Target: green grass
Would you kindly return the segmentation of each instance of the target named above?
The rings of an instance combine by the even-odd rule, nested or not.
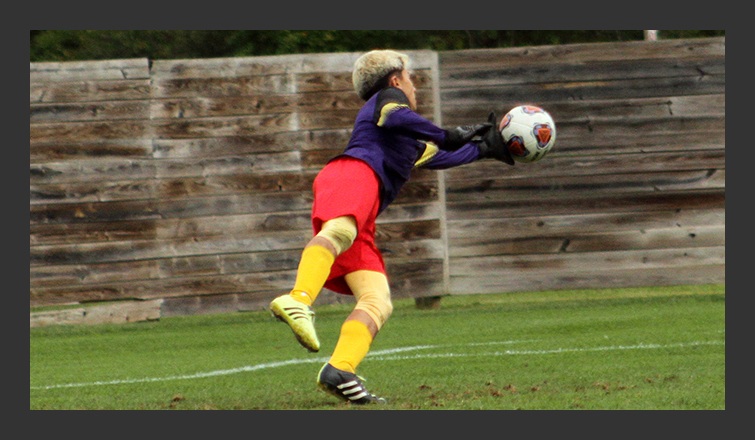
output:
[[[340,402],[316,388],[315,375],[334,347],[342,321],[351,309],[348,305],[317,306],[317,327],[323,347],[319,354],[309,354],[296,343],[288,328],[263,312],[169,318],[154,322],[91,326],[61,326],[30,329],[30,409],[351,409],[356,410],[467,409],[725,409],[725,286],[684,286],[646,289],[609,289],[443,297],[441,310],[417,310],[412,300],[396,300],[394,314],[373,344],[371,352],[359,368],[369,390],[389,399],[387,405],[355,407]]]

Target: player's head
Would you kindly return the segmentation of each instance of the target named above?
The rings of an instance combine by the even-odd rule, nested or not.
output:
[[[391,50],[374,50],[364,54],[358,58],[354,65],[352,76],[354,88],[359,97],[366,101],[373,95],[384,88],[392,85],[402,89],[413,103],[414,99],[413,86],[410,77],[410,58],[405,54]]]

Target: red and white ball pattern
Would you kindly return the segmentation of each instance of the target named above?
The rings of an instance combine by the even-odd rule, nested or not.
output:
[[[510,110],[502,119],[499,126],[503,139],[514,160],[521,162],[534,162],[543,158],[554,146],[556,139],[556,127],[553,118],[543,109],[537,106],[527,105],[521,105]]]

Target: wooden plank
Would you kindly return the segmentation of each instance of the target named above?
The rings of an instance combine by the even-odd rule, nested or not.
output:
[[[377,246],[386,262],[401,261],[397,259],[412,260],[443,260],[446,255],[446,247],[442,240],[438,238],[430,238],[426,239],[418,239],[390,241],[386,242],[382,241],[377,242]]]
[[[30,103],[54,103],[77,102],[113,101],[126,100],[143,100],[152,98],[152,87],[149,79],[136,79],[132,80],[94,81],[79,81],[67,83],[54,82],[48,83],[30,83]]]
[[[561,198],[566,199],[578,199],[582,197],[603,194],[613,194],[618,197],[628,193],[639,193],[665,191],[725,189],[725,170],[705,169],[701,170],[692,170],[638,173],[624,173],[578,176],[555,176],[523,177],[515,179],[501,178],[495,175],[485,179],[463,179],[446,180],[446,198],[447,202],[470,201],[492,201],[499,200],[503,202],[512,200]]]
[[[187,119],[217,117],[293,113],[339,112],[350,111],[354,118],[364,104],[353,92],[311,92],[305,93],[278,95],[261,95],[238,97],[234,96],[222,97],[208,97],[200,95],[182,98],[171,98],[151,101],[150,114],[153,119],[164,119],[168,118]],[[432,113],[432,95],[429,91],[418,91],[417,95],[420,105],[418,112],[423,113]]]
[[[135,241],[197,237],[209,237],[239,233],[260,233],[278,231],[302,230],[309,227],[309,211],[282,213],[245,214],[232,216],[211,216],[198,218],[176,219],[156,219],[133,221],[122,221],[69,224],[64,223],[50,224],[38,224],[30,226],[30,246],[37,246],[107,242]],[[285,227],[272,227],[269,225],[285,225]]]
[[[715,209],[650,211],[618,213],[571,214],[544,216],[536,213],[531,216],[508,218],[477,219],[473,218],[448,222],[448,236],[449,256],[454,257],[490,255],[500,253],[515,246],[519,249],[526,247],[532,249],[538,246],[537,252],[559,252],[575,249],[571,246],[573,239],[596,234],[600,237],[609,237],[613,234],[624,236],[633,235],[643,237],[647,231],[662,231],[676,235],[681,231],[689,231],[687,236],[681,236],[682,241],[699,243],[695,230],[705,229],[718,235],[708,236],[717,240],[725,240],[725,207]],[[640,245],[647,246],[645,239]],[[671,247],[679,247],[675,242]],[[689,237],[690,232],[696,237]]]
[[[706,132],[725,131],[725,115],[711,115],[702,117],[683,117],[619,119],[604,120],[592,119],[584,119],[580,121],[564,121],[557,125],[557,139],[558,143],[573,142],[589,142],[591,138],[608,139],[626,137],[650,137],[664,134],[683,133],[688,131]]]
[[[70,223],[47,223],[30,225],[30,245],[78,244],[104,242],[109,243],[125,241],[162,240],[204,238],[228,235],[232,236],[250,234],[278,234],[282,232],[311,230],[310,213],[311,205],[304,209],[291,211],[233,215],[179,218],[167,219],[161,218],[133,221],[92,222]],[[392,204],[378,219],[378,224],[421,221],[439,218],[439,205],[437,201],[424,201],[420,203]]]
[[[292,80],[292,86],[295,93],[321,92],[330,90],[343,91],[351,94],[355,94],[352,81],[352,75],[350,70],[345,72],[321,72],[301,74],[294,74]],[[424,78],[428,75],[420,70],[417,73],[418,78]],[[421,82],[426,81],[422,79]]]
[[[182,177],[162,179],[96,181],[66,182],[50,184],[30,184],[30,205],[72,203],[125,201],[130,200],[161,199],[176,197],[196,197],[219,196],[233,194],[245,194],[257,192],[311,191],[316,172],[288,171],[286,172],[233,174],[196,177]]]
[[[305,241],[303,239],[300,247],[282,250],[201,255],[193,255],[107,262],[95,262],[76,264],[49,264],[30,267],[30,288],[58,287],[89,284],[116,283],[126,281],[162,279],[193,276],[224,275],[250,273],[297,269]],[[420,238],[408,240],[385,237],[379,242],[380,250],[386,260],[400,262],[409,259],[416,260],[441,260],[444,255],[443,247],[439,240],[431,238],[427,239]]]
[[[686,152],[655,152],[613,155],[608,150],[604,155],[582,156],[549,155],[543,160],[533,163],[516,165],[511,167],[495,160],[485,160],[445,171],[446,180],[451,183],[456,180],[475,181],[484,181],[492,178],[503,179],[533,178],[538,177],[615,175],[629,173],[646,173],[707,170],[714,169],[725,169],[725,149],[717,150],[697,150]]]
[[[547,274],[585,272],[597,273],[603,270],[620,268],[628,270],[654,268],[671,270],[677,267],[724,264],[725,260],[725,246],[711,246],[709,247],[681,247],[666,249],[649,249],[591,252],[579,252],[579,258],[563,253],[520,255],[501,255],[478,257],[454,258],[452,264],[451,276],[463,275],[468,276],[476,275],[499,276],[506,279]]]
[[[197,59],[153,60],[151,72],[152,76],[157,79],[170,78],[196,78],[237,77],[267,75],[324,72],[349,72],[356,60],[363,52],[342,53],[274,55],[268,56]],[[427,50],[403,51],[412,58],[414,69],[437,68],[438,56],[436,52]]]
[[[376,233],[375,238],[377,243],[404,242],[413,240],[430,239],[436,239],[440,238],[440,222],[436,219],[430,220],[418,221],[403,223],[382,223],[376,226]]]
[[[689,117],[698,117],[725,116],[725,94],[713,94],[709,95],[698,95],[663,97],[615,99],[577,101],[550,101],[543,103],[535,103],[542,105],[552,115],[558,126],[562,123],[589,120],[625,118],[664,118],[684,116]],[[509,109],[498,106],[492,106],[488,103],[455,106],[444,103],[442,114],[444,123],[451,125],[465,125],[484,119],[491,110],[500,110],[499,118]]]
[[[262,193],[243,195],[229,195],[209,197],[174,198],[158,200],[153,199],[94,203],[83,203],[30,206],[30,223],[78,223],[158,219],[183,218],[230,215],[303,210],[311,208],[312,195],[308,193],[294,192],[279,192],[277,193]]]
[[[232,294],[266,291],[277,289],[281,292],[288,290],[293,285],[296,270],[286,270],[224,275],[197,276],[141,281],[129,281],[117,283],[89,284],[85,285],[37,288],[30,289],[30,307],[88,301],[108,301],[132,299],[153,299],[186,296]],[[397,297],[406,297],[416,294],[420,296],[437,295],[441,293],[439,273],[442,273],[442,262],[438,260],[428,260],[418,261],[410,260],[388,265],[389,281],[393,294]]]
[[[222,136],[206,138],[182,139],[154,139],[155,153],[155,158],[192,158],[225,156],[290,151],[299,149],[304,150],[309,148],[316,149],[321,146],[317,142],[318,137],[313,131],[299,131],[295,132],[285,132],[269,133],[246,136]],[[327,134],[334,138],[339,136],[348,138],[349,133],[343,133],[343,130],[333,130]],[[325,133],[319,137],[326,137]]]
[[[155,99],[184,97],[191,98],[198,96],[207,97],[221,97],[254,96],[267,93],[274,94],[297,93],[288,75],[273,75],[246,77],[220,77],[175,79],[169,78],[163,79],[155,76],[152,86],[152,95]]]
[[[198,96],[217,98],[269,95],[321,92],[342,92],[349,95],[355,95],[350,70],[341,72],[320,72],[296,74],[276,74],[259,76],[216,77],[194,78],[164,78],[156,77],[152,85],[153,97],[157,99],[168,98],[193,98]],[[431,73],[426,70],[415,70],[413,76],[419,89],[430,82]]]
[[[504,278],[491,273],[484,276],[452,277],[450,283],[450,293],[455,295],[460,294],[479,294],[526,291],[621,288],[634,287],[644,287],[653,288],[659,286],[725,284],[725,264],[706,264],[698,266],[676,267],[672,270],[666,268],[650,269],[630,269],[620,268],[613,270],[603,270],[592,272],[552,273],[545,275],[520,276],[515,278]]]
[[[160,193],[152,192],[150,186],[140,187],[135,183],[137,189],[143,194],[139,197],[94,202],[84,201],[72,203],[36,203],[30,204],[30,224],[45,223],[60,223],[101,222],[125,220],[143,220],[163,218],[185,218],[212,215],[235,215],[249,213],[274,212],[289,210],[301,210],[309,208],[312,201],[311,191],[282,191],[282,185],[267,191],[250,191],[243,189],[229,190],[222,186],[217,191],[198,184],[199,190],[194,191],[190,186],[169,186]],[[437,200],[437,182],[413,182],[406,185],[396,203],[413,203],[433,200]],[[65,197],[64,193],[48,193],[47,197]],[[92,188],[93,198],[98,199],[98,192]],[[253,182],[253,178],[244,180]]]
[[[30,164],[43,164],[47,162],[54,162],[73,159],[95,158],[101,160],[132,158],[148,158],[153,157],[153,145],[151,140],[147,139],[97,139],[90,141],[82,141],[60,142],[52,139],[48,142],[36,143],[30,143]]]
[[[266,154],[257,154],[232,157],[198,158],[155,160],[130,159],[106,160],[88,159],[30,164],[30,184],[53,184],[95,181],[107,181],[140,180],[156,178],[172,178],[226,175],[236,175],[246,173],[272,173],[301,171],[300,151]]]
[[[159,79],[169,78],[173,79],[190,78],[231,78],[243,76],[256,76],[282,74],[300,69],[306,56],[298,55],[288,56],[239,57],[225,58],[196,59],[154,60],[152,66],[151,73],[154,78]]]
[[[575,133],[570,137],[562,136],[558,138],[557,143],[549,154],[549,158],[564,154],[573,154],[586,155],[640,153],[669,152],[679,152],[697,150],[719,150],[725,148],[725,128],[721,124],[726,121],[721,118],[720,123],[712,120],[710,124],[698,124],[698,130],[686,130],[682,132],[669,131],[665,132],[651,133],[643,137],[639,137],[628,132],[624,135],[613,136],[610,132],[581,136]],[[584,130],[589,130],[586,125]]]
[[[246,235],[238,237],[222,236],[193,239],[154,240],[105,243],[89,243],[73,245],[57,245],[37,246],[30,248],[30,267],[46,265],[74,265],[108,263],[163,258],[173,258],[185,256],[212,255],[227,253],[262,252],[301,249],[311,237],[311,231],[292,231],[273,234]],[[123,277],[129,277],[126,272]]]
[[[443,264],[442,260],[420,260],[408,259],[410,260],[386,261],[386,270],[388,274],[389,283],[391,291],[391,297],[395,299],[434,296],[443,295],[447,293],[444,288],[443,279]]]
[[[283,291],[287,287],[293,285],[296,270],[286,271],[226,275],[173,278],[157,280],[138,281],[30,289],[30,307],[78,302],[128,300],[138,299],[143,300],[177,297],[187,295],[212,295],[261,291],[276,289]]]
[[[103,140],[128,140],[145,138],[150,132],[151,121],[146,120],[116,120],[112,121],[75,122],[67,123],[50,123],[30,124],[30,144],[59,142],[68,143],[80,141],[89,142]]]
[[[208,138],[180,139],[157,139],[153,141],[155,149],[154,158],[168,158],[234,156],[246,154],[255,154],[271,152],[324,150],[335,151],[343,151],[351,135],[351,128],[336,128],[321,130],[302,130],[294,132],[280,132],[246,136],[221,136]]]
[[[707,75],[725,75],[725,57],[700,57],[698,58],[676,58],[619,60],[598,61],[584,60],[573,63],[557,63],[529,65],[501,65],[499,59],[491,59],[488,65],[465,70],[455,69],[442,70],[440,76],[443,89],[488,87],[502,85],[568,82],[572,83],[592,81],[604,81],[632,79],[680,77],[703,77]]]
[[[662,60],[670,58],[701,57],[725,57],[725,37],[661,40],[652,42],[638,41],[533,46],[499,49],[476,49],[438,52],[440,70],[445,72],[451,69],[469,69],[489,65],[493,59],[502,66],[512,66],[537,64],[550,65],[560,63],[578,63],[588,61],[634,60],[651,59]]]
[[[667,192],[655,194],[629,194],[620,198],[613,196],[600,196],[566,200],[561,199],[537,200],[518,200],[505,203],[495,202],[490,203],[478,202],[460,202],[448,203],[447,208],[448,221],[468,219],[472,217],[480,219],[497,218],[539,215],[581,214],[594,213],[624,213],[676,209],[712,209],[725,207],[725,192],[720,190],[698,191]]]
[[[271,289],[271,290],[249,293],[238,293],[214,295],[190,295],[164,299],[161,309],[161,313],[163,317],[171,317],[193,315],[199,315],[256,310],[262,310],[269,307],[270,301],[284,292],[279,289]],[[322,298],[318,297],[318,303]]]
[[[451,293],[484,293],[538,290],[662,285],[719,283],[725,281],[725,246],[713,247],[639,250],[579,253],[579,258],[561,254],[498,256],[490,256],[475,258],[456,258],[451,261]]]
[[[234,234],[193,234],[189,231],[181,233],[178,238],[137,240],[112,242],[108,241],[79,243],[68,243],[30,246],[30,267],[52,264],[61,265],[93,264],[112,262],[230,253],[263,252],[296,249],[302,249],[312,235],[311,228],[286,230],[282,228],[276,231],[252,232],[241,230]],[[376,236],[381,245],[388,243],[401,243],[414,240],[438,239],[440,235],[438,219],[431,219],[422,221],[382,223],[376,227]],[[401,245],[393,249],[401,249]]]
[[[106,139],[131,139],[150,138],[158,140],[163,139],[181,139],[227,137],[247,137],[273,135],[283,132],[305,130],[321,130],[346,129],[352,127],[355,114],[353,110],[335,110],[327,112],[305,113],[290,113],[266,115],[253,115],[234,117],[223,117],[196,119],[124,120],[58,123],[48,123],[30,124],[30,144],[70,143],[81,141],[91,142]]]
[[[439,201],[439,189],[437,180],[418,180],[414,181],[410,179],[402,188],[397,197],[393,203],[400,204],[408,204],[426,202]]]
[[[92,61],[48,62],[30,62],[30,83],[47,82],[59,83],[64,82],[87,80],[97,80],[148,79],[150,75],[149,66],[149,60],[145,58],[137,58],[133,59],[102,60]]]
[[[486,104],[494,108],[509,109],[524,103],[539,103],[544,105],[550,101],[623,99],[638,98],[651,98],[687,95],[725,94],[725,75],[707,75],[700,78],[696,77],[647,78],[599,81],[569,82],[558,82],[455,89],[441,88],[441,102],[454,106],[475,105]]]
[[[30,312],[30,328],[41,327],[53,325],[88,325],[111,324],[121,324],[135,322],[157,320],[161,318],[161,311],[162,299],[145,301],[132,301],[108,303],[70,309],[52,311]]]
[[[62,287],[79,285],[128,282],[195,276],[222,275],[251,273],[297,269],[301,253],[301,248],[275,251],[204,255],[138,260],[130,260],[106,263],[41,265],[30,267],[30,288]],[[418,240],[397,240],[380,243],[380,249],[388,263],[396,261],[399,266],[407,258],[414,261],[425,260],[441,260],[445,254],[438,239],[420,239]]]
[[[301,253],[301,248],[260,252],[246,252],[226,254],[198,255],[98,263],[44,265],[30,267],[30,288],[86,284],[116,283],[123,281],[131,281],[196,276],[247,273],[297,269]]]
[[[253,115],[237,117],[222,117],[186,120],[178,119],[165,119],[152,121],[153,132],[155,139],[169,139],[202,138],[233,136],[249,136],[269,134],[288,131],[347,128],[352,125],[355,114],[352,110],[313,114],[291,113],[264,115]]]
[[[454,237],[449,240],[449,254],[452,259],[459,257],[474,257],[496,255],[548,254],[650,249],[667,249],[679,247],[698,247],[725,246],[725,226],[695,226],[693,227],[675,227],[663,229],[641,229],[630,231],[608,231],[590,230],[579,232],[560,232],[523,237],[509,238],[481,237],[476,235],[469,237]]]
[[[153,119],[168,118],[193,118],[296,112],[305,112],[339,110],[351,110],[358,111],[364,103],[354,92],[347,92],[324,91],[325,92],[303,93],[275,95],[262,93],[254,96],[229,96],[225,97],[189,96],[181,98],[156,99],[151,102],[151,115]]]
[[[131,101],[99,102],[93,103],[71,103],[37,104],[30,104],[30,124],[44,123],[90,121],[101,121],[139,119],[150,119],[150,102],[145,100],[141,101],[133,100]]]
[[[255,115],[236,117],[224,117],[186,120],[178,119],[163,119],[153,121],[153,135],[155,139],[169,139],[202,138],[233,136],[249,136],[269,134],[288,131],[293,131],[306,128],[298,126],[298,116],[295,112],[290,114]]]
[[[440,213],[441,207],[437,200],[414,203],[398,204],[400,203],[391,204],[378,218],[376,224],[382,224],[396,222],[411,221],[415,221],[423,219],[436,219],[440,218]]]
[[[454,246],[466,243],[484,243],[488,240],[509,239],[546,236],[566,235],[595,232],[615,232],[638,231],[657,229],[690,228],[712,226],[725,227],[725,207],[701,209],[682,209],[610,213],[567,214],[561,215],[543,215],[535,212],[530,216],[480,219],[473,217],[448,222],[449,245]]]
[[[310,211],[308,210],[268,213],[202,217],[178,219],[154,219],[150,220],[68,224],[64,223],[30,225],[30,245],[82,244],[87,243],[175,239],[188,238],[204,238],[217,236],[243,234],[266,234],[311,229]]]

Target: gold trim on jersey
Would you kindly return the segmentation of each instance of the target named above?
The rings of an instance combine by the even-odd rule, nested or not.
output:
[[[409,108],[409,106],[405,104],[395,103],[391,102],[384,105],[381,109],[380,113],[380,117],[377,123],[378,126],[381,127],[385,124],[386,119],[394,112],[401,108]]]
[[[435,143],[428,141],[420,141],[425,143],[425,148],[420,158],[415,162],[414,166],[419,167],[425,164],[431,160],[439,151],[439,147]]]

